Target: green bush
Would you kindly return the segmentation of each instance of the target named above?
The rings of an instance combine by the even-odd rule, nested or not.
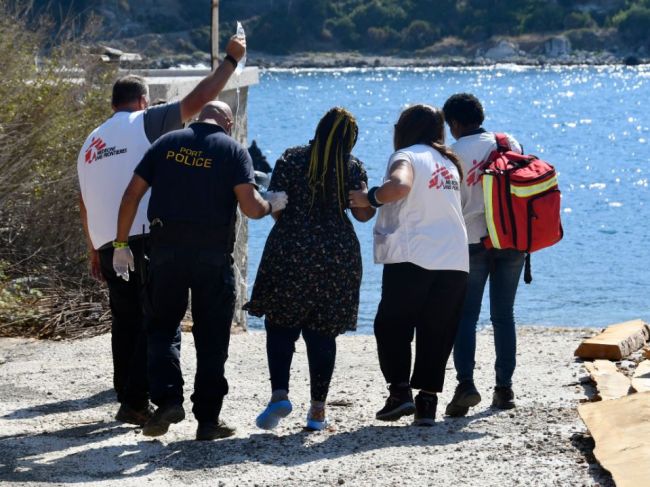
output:
[[[580,12],[574,11],[565,16],[564,21],[564,28],[569,29],[593,28],[597,25],[595,21],[588,12]]]
[[[211,27],[207,25],[201,28],[193,29],[190,33],[190,37],[196,49],[205,53],[211,52]],[[227,32],[224,28],[224,33],[228,34]]]
[[[536,7],[523,17],[521,25],[521,32],[545,32],[562,30],[564,26],[564,9],[556,5],[549,4]]]
[[[364,32],[373,27],[389,27],[400,30],[406,26],[408,21],[408,17],[406,12],[399,4],[390,2],[383,2],[379,0],[374,0],[357,8],[350,14],[350,18],[359,31]]]
[[[629,9],[618,14],[613,18],[613,22],[616,26],[622,38],[634,44],[650,46],[650,38],[648,34],[650,31],[650,8],[642,7],[633,7]]]
[[[366,46],[373,50],[395,47],[400,41],[400,33],[389,27],[370,27],[366,34]]]
[[[421,20],[415,20],[407,28],[403,30],[401,35],[402,41],[401,43],[403,48],[410,49],[420,49],[431,45],[436,41],[441,38],[440,29],[432,27],[428,22]]]
[[[353,47],[357,45],[361,37],[358,32],[355,23],[348,17],[343,17],[338,19],[329,19],[325,24],[325,28],[331,32],[335,40],[348,47]]]
[[[80,49],[83,39],[59,37],[60,45],[46,54],[41,49],[51,37],[48,30],[30,31],[24,18],[17,17],[0,4],[0,63],[3,79],[0,85],[0,97],[3,101],[3,108],[0,112],[0,218],[2,229],[0,236],[0,259],[10,254],[15,258],[36,254],[46,259],[58,260],[63,265],[85,262],[84,244],[78,211],[76,164],[78,152],[87,135],[110,114],[110,87],[115,73],[102,67],[97,60]]]

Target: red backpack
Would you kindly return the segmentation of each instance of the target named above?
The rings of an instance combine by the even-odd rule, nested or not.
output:
[[[486,248],[515,249],[527,253],[524,279],[526,283],[532,282],[530,259],[530,253],[554,245],[562,239],[563,231],[560,215],[560,206],[561,198],[555,169],[552,165],[532,155],[523,155],[512,151],[507,136],[503,134],[496,134],[497,148],[487,157],[482,178],[482,187],[484,192],[485,212],[489,236],[482,240]]]

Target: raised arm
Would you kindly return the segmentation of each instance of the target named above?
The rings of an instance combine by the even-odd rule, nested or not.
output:
[[[181,118],[183,122],[187,122],[202,109],[205,104],[215,99],[226,85],[230,77],[235,70],[236,64],[226,60],[220,64],[216,70],[206,77],[187,95],[181,100],[180,105]],[[227,55],[231,56],[237,62],[243,57],[246,51],[246,40],[233,36],[230,40],[226,48]]]

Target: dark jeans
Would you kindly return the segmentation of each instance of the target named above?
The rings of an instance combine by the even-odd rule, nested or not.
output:
[[[110,306],[112,317],[111,340],[114,373],[113,378],[118,401],[137,409],[145,407],[148,403],[147,362],[146,337],[143,318],[143,285],[141,277],[141,271],[144,264],[142,251],[148,249],[149,237],[132,240],[129,244],[135,260],[135,272],[131,272],[128,282],[117,276],[113,268],[113,247],[99,250],[99,255],[102,274],[108,286]]]
[[[197,366],[192,400],[194,416],[200,421],[216,420],[220,415],[223,397],[228,393],[228,384],[224,375],[224,368],[228,355],[230,333],[235,302],[235,289],[233,271],[229,256],[215,250],[153,245],[147,291],[147,324],[149,355],[149,377],[152,402],[158,406],[183,404],[183,381],[180,363],[180,323],[188,307],[188,293],[191,289],[193,326],[192,331],[195,343]]]
[[[454,362],[459,382],[472,381],[475,364],[476,334],[476,326],[479,318],[485,285],[489,276],[490,318],[493,326],[496,355],[496,386],[512,387],[512,378],[516,364],[516,339],[514,313],[515,296],[526,254],[515,250],[500,250],[496,249],[486,250],[482,244],[471,244],[469,248],[470,252],[470,270],[467,295],[454,347]]]
[[[326,400],[335,365],[336,351],[336,344],[335,337],[326,335],[304,328],[286,328],[274,327],[267,321],[265,325],[267,333],[267,352],[268,362],[271,379],[272,390],[284,390],[289,391],[290,367],[295,350],[295,343],[302,333],[306,345],[310,376],[311,400],[324,402]]]
[[[411,263],[384,264],[382,286],[382,295],[374,325],[374,331],[377,342],[380,366],[385,379],[390,384],[410,383],[411,387],[432,392],[441,392],[443,388],[446,364],[452,349],[466,290],[467,273],[460,271],[438,270],[428,270]],[[415,361],[411,378],[411,344],[415,332],[416,338]]]

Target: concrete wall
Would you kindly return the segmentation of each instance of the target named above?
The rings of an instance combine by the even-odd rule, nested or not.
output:
[[[151,100],[163,99],[169,101],[178,100],[190,92],[209,72],[208,70],[144,70],[131,73],[143,76],[147,79],[149,87]],[[235,117],[235,125],[233,129],[233,137],[248,148],[248,88],[259,83],[259,72],[257,68],[246,68],[240,76],[234,75],[220,95],[218,99],[227,103],[231,108]],[[237,299],[233,327],[245,330],[247,326],[246,321],[246,313],[240,309],[247,298],[248,237],[248,225],[247,218],[238,210],[236,233],[236,243],[234,255],[235,276],[237,283]]]

